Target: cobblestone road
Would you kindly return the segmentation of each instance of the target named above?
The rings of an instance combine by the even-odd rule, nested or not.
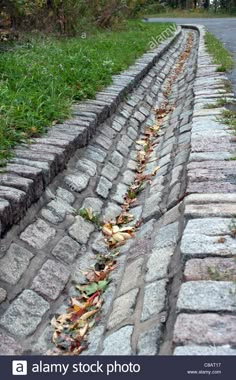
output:
[[[133,180],[136,167],[137,139],[142,138],[145,126],[155,123],[154,109],[161,107],[166,98],[172,110],[165,119],[146,169],[148,174],[158,165],[160,169],[153,180],[141,194],[131,211],[137,222],[141,217],[144,221],[132,240],[120,248],[119,266],[112,274],[112,282],[104,295],[105,300],[101,320],[90,332],[88,350],[84,351],[84,355],[130,355],[235,354],[235,335],[236,290],[234,281],[236,276],[234,224],[236,189],[234,177],[236,162],[229,159],[235,155],[235,144],[227,127],[216,121],[221,109],[205,107],[222,97],[232,97],[225,90],[225,74],[216,72],[204,48],[202,31],[199,39],[198,32],[185,30],[176,37],[175,43],[168,49],[111,117],[105,119],[88,145],[77,150],[65,169],[54,180],[36,206],[32,206],[19,225],[12,228],[1,241],[0,276],[0,354],[45,354],[50,347],[52,332],[49,322],[53,314],[65,312],[70,296],[77,294],[73,284],[84,280],[80,270],[87,268],[94,260],[94,253],[106,253],[107,249],[101,234],[94,225],[75,213],[77,209],[91,206],[105,222],[120,214],[124,194]],[[175,71],[178,59],[185,50],[189,32],[192,37],[192,48],[168,95],[169,79]],[[65,127],[58,126],[58,136],[54,146],[63,145],[63,138],[73,136],[73,128],[71,135],[65,134]],[[11,204],[18,204],[22,191],[7,198]],[[74,107],[74,114],[80,115],[85,106]],[[90,108],[90,117],[100,105]],[[57,148],[58,160],[64,151]],[[5,193],[2,185],[2,198]]]

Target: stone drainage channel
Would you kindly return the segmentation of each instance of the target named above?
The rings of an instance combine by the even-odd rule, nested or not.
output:
[[[220,354],[235,355],[236,333],[236,266],[234,256],[236,252],[235,228],[233,217],[236,213],[235,160],[230,160],[235,150],[234,140],[227,126],[216,120],[223,108],[205,108],[223,97],[230,99],[234,96],[225,89],[226,75],[217,72],[204,48],[204,28],[190,28],[181,30],[160,49],[154,53],[160,57],[148,68],[139,62],[139,71],[145,68],[146,74],[119,105],[113,115],[103,117],[94,137],[77,149],[64,170],[58,174],[48,187],[47,178],[54,176],[65,158],[67,143],[75,141],[75,132],[84,133],[84,129],[75,123],[70,133],[66,126],[58,126],[44,138],[36,139],[46,157],[38,156],[33,144],[29,151],[19,148],[13,161],[8,166],[9,175],[2,176],[0,190],[0,212],[2,232],[6,231],[1,240],[0,277],[0,354],[46,354],[51,347],[52,329],[49,322],[55,314],[65,313],[70,296],[79,295],[72,284],[84,281],[81,271],[91,265],[94,260],[94,253],[107,251],[101,233],[96,230],[94,225],[74,213],[77,209],[89,207],[100,214],[100,218],[106,222],[120,214],[123,197],[134,178],[136,167],[137,140],[142,138],[145,126],[155,124],[155,109],[160,108],[168,95],[168,105],[172,110],[165,119],[145,172],[150,173],[158,164],[160,168],[151,182],[139,195],[136,205],[130,211],[138,221],[141,217],[143,222],[135,234],[120,250],[117,269],[111,273],[112,282],[104,294],[104,303],[100,320],[88,335],[89,346],[83,355],[151,355]],[[182,68],[170,89],[169,80],[181,54],[185,51],[188,37],[191,36],[192,46]],[[102,107],[95,102],[90,108],[82,105],[74,107],[74,115],[85,115],[93,119],[96,110],[106,106],[101,100]],[[40,199],[26,211],[24,196],[26,188],[32,190],[27,197],[30,207],[38,188]],[[19,206],[25,207],[26,216],[19,214]],[[20,222],[9,230],[15,219]],[[14,166],[19,169],[18,178],[14,172]],[[112,91],[119,89],[119,85],[115,84]],[[43,183],[39,171],[43,171]],[[53,166],[56,155],[57,165]],[[47,190],[42,193],[43,185]],[[146,64],[150,57],[146,55]]]

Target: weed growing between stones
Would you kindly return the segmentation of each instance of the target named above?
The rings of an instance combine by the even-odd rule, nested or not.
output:
[[[99,214],[94,212],[92,208],[84,208],[77,211],[77,214],[82,217],[86,220],[94,224],[99,230],[101,227],[101,223],[99,219]]]
[[[144,174],[147,164],[153,161],[149,158],[157,143],[156,140],[159,135],[159,131],[164,121],[173,108],[168,105],[168,99],[173,83],[182,70],[184,64],[190,53],[192,45],[192,35],[189,33],[187,38],[185,51],[179,55],[177,62],[172,71],[168,79],[164,90],[165,100],[161,106],[155,110],[155,122],[153,126],[146,126],[141,139],[135,142],[142,147],[137,152],[136,158],[137,164],[136,174],[133,181],[124,197],[124,201],[121,207],[122,211],[116,218],[106,223],[100,222],[97,215],[93,213],[93,209],[83,209],[79,211],[79,215],[92,223],[96,223],[102,227],[103,238],[109,253],[105,255],[101,254],[96,255],[95,260],[95,264],[87,270],[82,272],[85,278],[84,283],[74,286],[79,292],[78,296],[70,298],[67,312],[53,318],[51,324],[54,330],[52,340],[55,346],[50,354],[78,355],[88,346],[87,341],[87,337],[88,333],[99,321],[103,303],[103,295],[110,282],[110,273],[116,268],[117,264],[116,260],[119,253],[119,247],[125,244],[130,239],[134,237],[137,229],[141,224],[143,220],[138,220],[133,226],[129,224],[135,219],[130,211],[137,201],[137,197],[140,191],[144,188],[146,183],[150,182],[160,168],[156,166],[150,174]]]
[[[226,110],[222,112],[222,119],[225,124],[229,125],[232,129],[236,130],[236,112],[231,110]]]
[[[229,100],[225,97],[223,99],[223,97],[219,99],[214,103],[208,103],[202,108],[207,109],[213,109],[226,106],[229,105],[229,106],[234,104],[233,102]]]

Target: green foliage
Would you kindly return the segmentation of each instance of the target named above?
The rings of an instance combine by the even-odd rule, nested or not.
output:
[[[60,0],[8,0],[4,8],[11,18],[11,24],[18,28],[30,30],[35,29],[51,32],[57,32],[63,34],[69,34],[74,35],[84,25],[89,25],[93,24],[103,28],[108,28],[117,26],[122,19],[132,17],[136,14],[144,3],[149,3],[151,0],[68,0],[64,1]]]

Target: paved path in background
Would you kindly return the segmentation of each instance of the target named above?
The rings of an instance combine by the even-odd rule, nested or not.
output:
[[[175,22],[178,24],[195,24],[202,25],[206,26],[209,31],[215,35],[218,39],[222,41],[225,46],[234,56],[235,66],[229,76],[230,79],[233,84],[234,93],[236,94],[236,18],[217,18],[213,19],[197,18],[149,18],[150,21],[160,22],[164,22],[168,21]]]

